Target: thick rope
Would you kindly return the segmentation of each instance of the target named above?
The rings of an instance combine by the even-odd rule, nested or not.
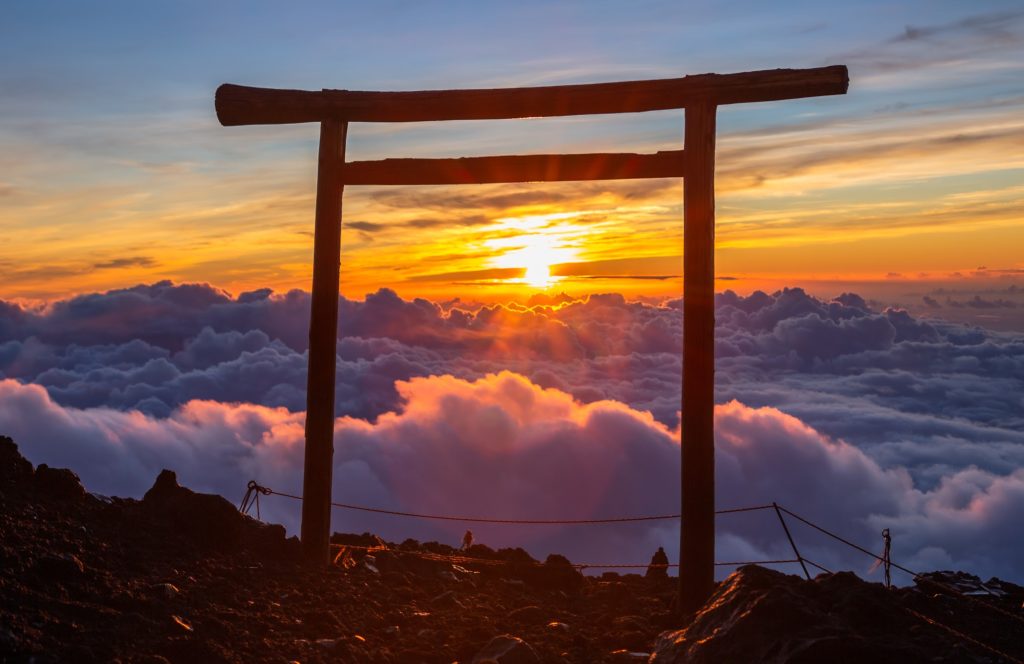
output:
[[[718,510],[715,514],[730,514],[771,509],[776,511],[797,557],[793,559],[715,562],[715,566],[739,566],[753,564],[808,564],[827,573],[832,571],[802,556],[797,549],[781,514],[783,512],[812,528],[868,556],[885,565],[887,588],[891,583],[889,569],[893,567],[912,576],[916,582],[930,584],[962,598],[975,602],[1024,623],[1024,617],[965,594],[954,587],[922,576],[892,561],[890,554],[890,541],[887,536],[885,550],[881,556],[837,534],[818,525],[782,506],[773,504]],[[525,525],[564,525],[617,523],[680,519],[680,514],[657,515],[595,519],[505,519],[428,514],[408,512],[332,502],[333,507],[394,516],[459,522]],[[410,555],[429,560],[460,564],[491,565],[523,565],[546,566],[538,561],[509,561],[388,548],[384,546],[368,546],[331,544],[340,549],[334,559],[336,563],[354,549],[370,552],[382,551],[402,555]],[[1021,660],[955,629],[903,606],[910,614],[965,641],[1016,664],[1024,664]],[[301,496],[273,490],[258,484],[253,480],[249,482],[239,510],[247,514],[254,504],[259,518],[259,495],[276,495],[299,501],[304,500]],[[577,571],[588,569],[639,569],[650,568],[651,564],[619,564],[569,563]],[[655,565],[659,568],[679,568],[679,563]],[[996,595],[982,584],[981,588],[991,595]],[[810,578],[805,566],[804,574]]]
[[[471,564],[494,565],[520,565],[547,566],[541,561],[512,561],[445,554],[430,552],[395,549],[380,545],[374,546],[343,544],[332,544],[331,546],[340,549],[335,558],[336,562],[347,551],[353,549],[371,553],[381,551],[401,555],[408,555],[436,561]],[[604,569],[639,569],[652,567],[661,568],[679,568],[679,563],[657,564],[622,564],[570,563],[571,567],[581,570],[589,568]],[[734,561],[716,562],[716,566],[738,566],[754,564],[772,564],[799,563],[799,559],[780,559],[778,560]]]
[[[331,502],[332,507],[395,516],[435,520],[518,525],[575,525],[638,522],[662,520],[679,520],[682,514],[651,515],[589,519],[516,519],[475,517],[429,514],[392,510],[335,502]],[[772,504],[759,506],[719,510],[715,514],[725,514],[773,509]],[[299,501],[303,500],[302,496],[281,492],[257,485],[262,495],[276,495]]]
[[[334,559],[335,564],[352,549],[361,550],[367,553],[383,551],[394,554],[412,556],[432,561],[461,564],[492,566],[505,565],[527,565],[537,567],[548,566],[540,561],[512,561],[455,555],[447,555],[438,553],[395,549],[380,545],[372,546],[341,544],[331,544],[340,550]],[[1016,658],[969,635],[906,607],[901,607],[913,616],[929,624],[945,631],[960,639],[1016,664],[1024,664],[1022,660]],[[715,562],[719,566],[736,566],[752,564],[790,564],[804,562],[830,573],[827,569],[806,558],[772,560]],[[571,567],[581,572],[586,569],[642,569],[652,567],[647,564],[615,564],[571,563]],[[680,565],[671,563],[656,566],[660,568],[676,568]]]
[[[390,510],[336,502],[331,502],[332,507],[396,516],[434,520],[515,525],[580,525],[637,522],[681,519],[681,514],[638,516],[595,519],[515,519],[472,517],[430,514]],[[728,514],[773,509],[781,516],[780,512],[784,512],[808,526],[891,567],[909,574],[918,582],[932,585],[960,597],[974,602],[1024,623],[1024,617],[1006,610],[998,606],[965,594],[952,586],[923,577],[919,574],[894,562],[887,556],[883,557],[853,542],[808,520],[785,507],[774,504],[719,510],[715,514]],[[248,483],[247,490],[239,509],[245,514],[255,504],[259,517],[259,495],[275,495],[302,502],[302,497],[261,486],[253,480]],[[751,561],[747,563],[715,563],[722,565],[785,563],[792,562],[809,563],[816,568],[831,574],[828,569],[801,556],[794,546],[797,558],[793,560],[765,561]],[[614,568],[644,568],[648,566],[643,564],[629,565],[605,565],[593,564],[579,567]],[[997,596],[983,585],[981,589],[993,596]]]
[[[803,556],[802,559],[805,563],[809,564],[818,569],[826,573],[830,574],[834,573],[831,570]]]
[[[781,510],[812,528],[865,554],[877,560],[912,576],[917,583],[929,584],[961,598],[983,606],[1020,622],[1024,623],[1024,616],[1006,610],[999,606],[966,594],[952,586],[926,577],[894,562],[876,554],[796,514],[787,508],[780,506]],[[998,597],[982,584],[981,589],[991,596]]]

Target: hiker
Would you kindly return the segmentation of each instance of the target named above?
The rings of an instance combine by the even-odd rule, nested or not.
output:
[[[467,530],[464,535],[462,542],[461,549],[459,550],[465,551],[469,549],[473,544],[474,538],[472,532],[469,530]]]
[[[668,567],[669,561],[663,547],[659,547],[657,551],[653,554],[652,558],[645,575],[646,578],[668,578]]]

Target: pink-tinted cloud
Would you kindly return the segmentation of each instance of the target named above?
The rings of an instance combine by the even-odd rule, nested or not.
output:
[[[347,417],[337,420],[334,495],[338,501],[409,511],[516,518],[580,518],[676,512],[679,500],[679,436],[648,414],[611,400],[582,404],[563,391],[542,388],[519,374],[504,372],[469,381],[445,375],[398,382],[402,407],[371,422]],[[919,566],[957,567],[1020,579],[1024,571],[1019,529],[1011,528],[1013,516],[1024,507],[1024,471],[1002,476],[975,468],[950,473],[932,490],[917,489],[904,469],[884,469],[857,447],[825,436],[792,416],[771,408],[750,408],[734,400],[716,409],[718,503],[725,507],[776,501],[861,542],[874,543],[882,526],[892,528],[902,561]],[[56,405],[42,388],[9,380],[0,382],[0,430],[11,433],[32,461],[76,468],[91,491],[139,496],[162,467],[175,468],[187,484],[236,499],[250,477],[282,491],[299,492],[302,462],[302,415],[278,408],[204,401],[189,402],[165,418],[100,408],[79,410]],[[470,526],[480,540],[496,546],[523,545],[539,556],[558,550],[581,562],[642,562],[661,544],[674,556],[679,535],[675,521],[609,526]],[[789,557],[785,540],[771,513],[719,517],[719,559]],[[371,530],[392,539],[411,537],[457,542],[466,524],[420,521],[336,509],[333,527],[347,531]],[[795,527],[806,555],[824,564],[867,571],[870,561]],[[264,516],[297,527],[297,505],[283,498],[264,499]]]

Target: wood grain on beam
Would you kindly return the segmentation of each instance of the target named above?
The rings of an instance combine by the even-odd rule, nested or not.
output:
[[[680,606],[684,615],[693,616],[714,590],[715,533],[714,394],[715,345],[714,276],[715,187],[714,182],[716,125],[716,108],[707,104],[686,108],[684,143],[687,169],[683,194],[684,214],[683,343],[681,473],[682,497],[680,555]]]
[[[608,154],[526,155],[439,159],[388,159],[376,161],[359,161],[346,163],[342,175],[345,185],[428,185],[600,180],[682,177],[684,172],[684,151],[678,150],[646,154],[618,153]]]
[[[340,251],[343,186],[341,178],[345,157],[347,126],[345,122],[329,121],[321,124],[314,234],[313,271],[307,381],[301,541],[307,559],[323,567],[329,563],[333,456],[333,437],[335,418],[336,349],[339,299]]]
[[[845,94],[848,87],[848,71],[844,65],[809,69],[782,69],[726,74],[703,74],[671,79],[521,88],[383,92],[336,90],[309,91],[260,88],[223,84],[217,89],[215,101],[218,118],[223,125],[276,124],[319,122],[330,119],[364,122],[399,122],[494,119],[636,112],[682,108],[697,103],[717,105]]]

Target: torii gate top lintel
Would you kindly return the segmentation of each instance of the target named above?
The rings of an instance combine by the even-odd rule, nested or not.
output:
[[[846,94],[849,79],[847,68],[841,65],[807,69],[781,69],[725,74],[701,74],[678,78],[623,82],[513,88],[438,90],[395,92],[333,90],[311,91],[272,89],[223,84],[216,90],[215,101],[218,119],[225,126],[319,122],[334,120],[353,122],[402,122],[501,119],[638,112],[683,108],[696,103],[719,105]]]
[[[339,288],[342,194],[345,185],[413,185],[683,177],[683,275],[682,478],[682,516],[680,548],[680,611],[692,616],[714,589],[714,185],[716,108],[720,105],[846,94],[849,74],[845,65],[807,69],[782,69],[726,74],[704,74],[672,79],[521,88],[398,92],[280,90],[223,84],[214,98],[218,118],[223,126],[317,122],[321,124],[315,223],[301,539],[308,558],[324,565],[329,559],[329,546],[334,422],[335,364]],[[520,155],[453,159],[392,159],[345,162],[345,144],[349,122],[400,122],[502,119],[639,112],[685,108],[684,149],[647,154]]]

